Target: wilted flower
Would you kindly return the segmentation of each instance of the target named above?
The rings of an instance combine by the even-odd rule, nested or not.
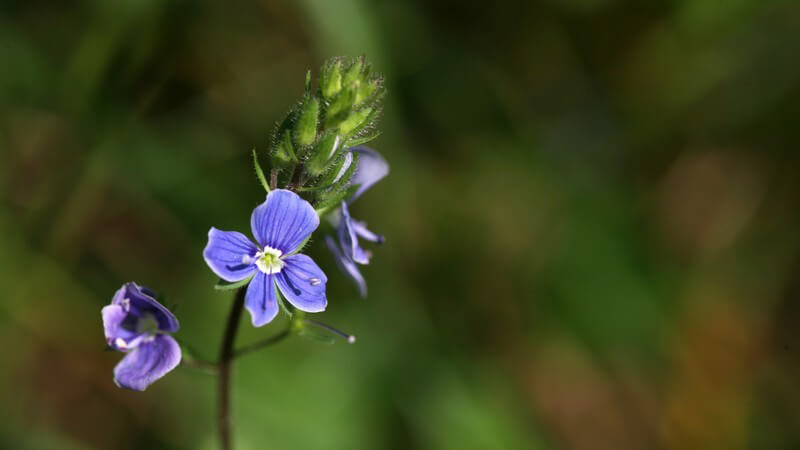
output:
[[[209,240],[203,254],[206,262],[215,274],[229,282],[237,282],[252,276],[245,297],[245,305],[249,312],[254,326],[261,326],[273,320],[279,309],[276,287],[293,306],[300,310],[308,312],[320,312],[326,308],[327,302],[325,291],[327,277],[310,257],[297,253],[311,234],[319,226],[319,218],[312,205],[293,192],[281,189],[271,191],[264,202],[253,210],[251,218],[251,228],[257,244],[252,243],[246,236],[238,232],[222,231],[212,227],[209,233]]]
[[[128,353],[114,369],[114,381],[118,386],[139,391],[143,390],[177,366],[181,360],[181,349],[176,340],[167,334],[176,332],[179,328],[179,323],[175,316],[155,299],[155,295],[148,289],[129,282],[122,286],[115,294],[110,305],[103,307],[102,314],[105,336],[108,344],[112,349]]]
[[[348,149],[359,154],[357,165],[350,184],[358,187],[350,198],[342,202],[340,209],[331,215],[331,221],[337,229],[337,241],[330,237],[326,237],[326,243],[333,254],[340,268],[356,282],[362,297],[366,296],[366,284],[356,264],[368,264],[372,253],[363,249],[359,244],[359,237],[371,242],[382,243],[384,240],[383,236],[374,233],[367,229],[366,223],[354,219],[349,215],[348,205],[354,201],[373,185],[387,175],[389,171],[388,164],[380,154],[367,147],[359,146]],[[346,163],[341,170],[341,174],[348,169],[350,163]]]

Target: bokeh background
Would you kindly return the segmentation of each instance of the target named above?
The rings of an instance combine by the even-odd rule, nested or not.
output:
[[[0,449],[210,449],[216,446],[214,377],[181,367],[140,394],[115,388],[110,372],[122,355],[105,351],[99,310],[124,281],[150,285],[177,308],[183,338],[207,358],[215,358],[231,295],[211,290],[216,280],[200,258],[209,227],[248,231],[250,210],[264,198],[250,165],[249,149],[264,150],[274,124],[302,94],[304,74],[330,56],[367,54],[390,88],[380,138],[372,144],[390,160],[391,174],[357,202],[354,214],[388,237],[366,269],[371,295],[362,301],[317,238],[310,252],[329,274],[329,309],[320,318],[359,336],[356,345],[328,345],[298,337],[240,361],[235,376],[236,443],[245,449],[800,449],[800,211],[800,57],[800,3],[774,0],[552,0],[509,2],[327,0],[227,2],[175,0],[12,1],[0,5]],[[284,319],[257,330],[244,321],[239,343],[253,342],[283,329]]]

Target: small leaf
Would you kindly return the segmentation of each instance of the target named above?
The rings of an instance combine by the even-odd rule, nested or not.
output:
[[[229,282],[220,279],[217,284],[214,285],[214,289],[217,290],[224,291],[236,289],[243,286],[247,285],[253,277],[255,275],[253,274],[242,280],[235,282]]]
[[[258,180],[269,195],[270,191],[269,184],[266,179],[263,171],[258,161],[257,154],[255,148],[252,151],[254,166]]]

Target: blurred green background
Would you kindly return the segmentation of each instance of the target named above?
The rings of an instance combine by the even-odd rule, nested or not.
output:
[[[773,0],[556,0],[500,2],[326,0],[229,2],[176,0],[2,1],[0,10],[0,449],[210,449],[216,446],[214,378],[181,367],[140,394],[117,389],[110,373],[122,354],[105,351],[99,312],[122,282],[134,280],[164,294],[182,322],[178,336],[214,358],[232,295],[211,290],[216,280],[201,258],[209,227],[248,231],[250,212],[265,196],[253,174],[248,151],[265,147],[274,124],[302,94],[304,74],[330,56],[365,54],[386,77],[389,92],[380,138],[372,143],[391,163],[391,174],[357,202],[353,213],[388,238],[365,271],[371,294],[362,301],[317,238],[310,252],[330,276],[328,311],[318,317],[358,336],[356,345],[327,345],[297,338],[241,360],[236,371],[235,407],[237,444],[245,449],[800,449],[800,210],[800,125],[800,2]],[[243,322],[240,344],[269,336],[282,328],[284,319],[258,330]]]

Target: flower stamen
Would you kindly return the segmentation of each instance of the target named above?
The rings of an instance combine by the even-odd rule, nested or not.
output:
[[[275,274],[280,272],[285,264],[281,259],[282,252],[280,250],[265,246],[263,250],[257,253],[254,258],[256,265],[260,271],[266,274]]]

